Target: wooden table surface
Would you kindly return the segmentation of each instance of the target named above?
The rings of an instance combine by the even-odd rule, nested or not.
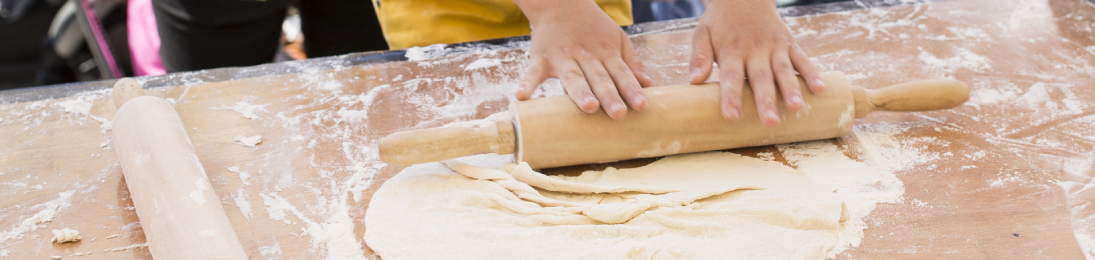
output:
[[[1084,0],[958,0],[868,8],[817,15],[786,18],[798,41],[822,69],[844,71],[855,85],[874,88],[915,79],[953,77],[970,84],[972,101],[954,110],[919,113],[874,115],[856,122],[860,125],[895,124],[905,128],[900,138],[937,140],[920,147],[932,158],[893,170],[906,187],[901,203],[880,204],[865,220],[869,226],[862,244],[840,255],[838,259],[1081,259],[1095,255],[1095,207],[1086,207],[1094,200],[1095,108],[1095,6]],[[507,109],[517,82],[528,62],[520,43],[514,48],[426,48],[410,53],[441,58],[320,69],[303,67],[297,72],[226,81],[201,82],[151,89],[147,92],[174,102],[225,210],[250,257],[257,259],[316,259],[328,256],[326,232],[350,229],[368,257],[375,257],[363,242],[365,212],[372,192],[405,167],[384,164],[377,159],[376,140],[392,132],[481,118]],[[47,259],[51,256],[86,259],[146,259],[150,256],[111,143],[111,132],[95,118],[112,119],[115,111],[108,91],[91,91],[67,98],[0,104],[0,212],[0,259]],[[685,83],[691,31],[686,28],[641,35],[633,39],[657,85]],[[72,228],[84,233],[82,243],[51,245],[51,229]],[[52,222],[26,226],[22,221],[52,206],[57,208]],[[233,137],[262,135],[262,143],[253,148],[234,144]],[[736,150],[745,154],[779,151],[772,146]],[[565,174],[606,165],[588,165],[550,171]],[[556,81],[545,86],[544,95],[563,94]],[[247,107],[257,108],[254,120],[243,117]],[[83,114],[80,105],[92,104],[89,114]],[[348,216],[353,223],[339,222],[337,216]],[[847,143],[844,137],[831,142]],[[637,165],[642,161],[614,165]]]

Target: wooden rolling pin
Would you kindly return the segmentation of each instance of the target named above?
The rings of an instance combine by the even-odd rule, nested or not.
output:
[[[819,94],[811,94],[802,78],[799,83],[806,107],[798,113],[789,112],[778,99],[781,124],[774,128],[766,128],[760,122],[750,88],[744,88],[741,118],[736,122],[728,122],[721,116],[718,83],[644,88],[648,103],[643,111],[630,111],[627,117],[619,121],[613,120],[603,111],[586,115],[566,96],[543,98],[516,102],[512,108],[515,118],[479,128],[441,128],[414,130],[395,133],[382,139],[379,148],[380,159],[390,164],[405,165],[435,161],[481,153],[514,154],[518,161],[525,161],[535,169],[653,157],[677,154],[833,138],[851,133],[854,118],[861,118],[873,111],[926,111],[957,107],[968,99],[968,87],[960,81],[949,79],[915,81],[872,90],[851,86],[843,72],[821,73],[827,89]]]
[[[170,104],[157,97],[145,96],[140,84],[133,79],[123,78],[114,85],[113,94],[114,102],[118,109],[113,122],[113,134],[115,146],[126,182],[151,253],[154,259],[248,259],[245,253],[199,160],[179,116]]]

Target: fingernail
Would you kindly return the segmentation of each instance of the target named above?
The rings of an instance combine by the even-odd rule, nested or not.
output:
[[[789,99],[790,103],[798,105],[800,105],[804,104],[804,102],[801,97],[802,96],[796,95],[789,97]]]
[[[694,79],[693,80],[698,78],[702,72],[701,71],[699,68],[692,68],[690,72],[690,79]]]
[[[590,113],[596,112],[597,109],[599,104],[592,98],[586,98],[588,99],[584,99],[582,107],[583,111]]]
[[[768,120],[766,121],[774,123],[772,125],[780,123],[779,122],[779,118],[778,114],[774,111],[773,110],[769,110],[765,112],[765,116]]]
[[[606,109],[606,111],[610,116],[610,118],[617,119],[617,120],[622,119],[624,115],[626,112],[626,107],[623,106],[619,104],[612,104],[614,105],[610,105],[610,107]]]
[[[815,79],[814,81],[816,86],[820,89],[818,90],[824,90],[826,87],[824,82],[820,79]]]
[[[632,99],[632,102],[633,106],[641,106],[645,105],[646,101],[646,98],[643,96],[637,96]]]
[[[735,122],[739,119],[739,115],[738,111],[734,110],[729,110],[724,115],[728,121]]]
[[[610,106],[611,113],[618,113],[625,109],[622,104],[614,104]]]

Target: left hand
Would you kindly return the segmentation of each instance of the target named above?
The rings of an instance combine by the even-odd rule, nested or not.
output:
[[[520,0],[516,2],[528,17],[533,28],[529,52],[530,66],[525,74],[515,95],[519,101],[529,99],[539,84],[548,78],[559,78],[568,95],[584,113],[595,113],[601,106],[610,118],[618,120],[625,118],[629,107],[636,111],[642,110],[648,102],[641,88],[650,85],[650,80],[644,70],[641,62],[625,32],[591,0]]]

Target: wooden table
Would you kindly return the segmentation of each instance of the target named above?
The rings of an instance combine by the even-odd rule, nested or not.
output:
[[[1083,259],[1081,242],[1095,248],[1095,207],[1087,207],[1095,198],[1095,158],[1095,26],[1095,6],[1084,0],[967,0],[893,5],[896,1],[871,1],[812,7],[827,13],[786,18],[800,44],[822,69],[847,72],[853,84],[873,88],[915,79],[953,77],[970,84],[973,100],[954,110],[922,113],[873,115],[856,124],[901,123],[909,129],[900,136],[910,139],[932,137],[944,144],[923,147],[940,158],[895,171],[906,187],[903,202],[881,205],[866,218],[869,227],[861,245],[840,255],[839,259]],[[528,63],[521,40],[488,48],[475,44],[422,49],[437,59],[348,64],[344,60],[358,56],[235,70],[269,72],[216,82],[216,71],[138,79],[147,83],[184,82],[148,90],[149,94],[173,100],[218,195],[247,251],[254,259],[315,259],[327,256],[326,240],[315,231],[351,229],[357,242],[363,244],[364,216],[371,194],[386,180],[405,167],[386,165],[377,160],[376,140],[392,132],[480,118],[508,109],[517,81]],[[46,259],[50,257],[108,259],[146,259],[150,257],[111,143],[111,134],[95,117],[110,120],[115,112],[108,91],[70,91],[63,98],[28,100],[25,96],[0,104],[0,238],[0,259]],[[685,83],[691,29],[687,21],[655,31],[632,29],[633,39],[657,85]],[[51,229],[72,228],[84,233],[82,243],[51,245]],[[27,226],[21,222],[52,205],[58,207],[52,222]],[[252,149],[233,143],[233,137],[262,135],[262,143]],[[565,174],[606,165],[586,165],[550,171]],[[255,105],[261,106],[254,119],[245,118],[239,111]],[[779,152],[771,146],[736,150],[742,153]],[[548,95],[562,94],[557,82],[546,85]],[[785,9],[784,15],[801,15],[804,9]],[[349,215],[353,223],[336,223],[339,215]],[[94,105],[82,115],[84,102]],[[638,165],[640,161],[614,165]],[[364,246],[366,256],[375,256]]]

